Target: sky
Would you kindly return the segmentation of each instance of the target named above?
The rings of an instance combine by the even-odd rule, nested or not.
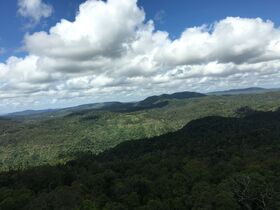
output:
[[[149,95],[182,91],[194,91],[205,92],[235,88],[243,88],[253,86],[272,88],[280,87],[280,18],[279,14],[280,4],[279,0],[238,0],[234,1],[214,0],[109,0],[105,1],[91,0],[0,0],[0,113],[5,113],[28,109],[40,109],[64,107],[82,104],[109,101],[133,101],[142,99]]]

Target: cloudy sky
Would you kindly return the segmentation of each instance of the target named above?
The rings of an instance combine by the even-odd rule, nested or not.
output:
[[[10,112],[27,109],[39,109],[70,106],[80,104],[107,101],[134,101],[153,94],[181,91],[196,91],[205,92],[225,89],[258,86],[270,88],[280,87],[280,21],[279,14],[280,4],[275,0],[255,0],[226,2],[221,0],[191,0],[187,1],[179,0],[109,0],[105,1],[93,0],[84,1],[80,0],[0,0],[0,59],[0,113]]]

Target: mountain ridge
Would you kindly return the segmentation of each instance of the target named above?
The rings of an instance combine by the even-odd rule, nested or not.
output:
[[[183,99],[201,97],[209,95],[225,96],[230,95],[240,95],[260,93],[278,92],[280,89],[278,88],[273,88],[251,87],[247,87],[249,88],[232,89],[220,91],[216,91],[205,93],[196,92],[188,91],[177,92],[169,94],[165,94],[149,96],[142,100],[134,102],[125,102],[113,101],[96,103],[82,104],[80,105],[61,108],[46,109],[32,110],[26,110],[2,114],[0,116],[16,117],[33,116],[44,114],[52,114],[50,113],[56,114],[60,112],[70,112],[82,110],[88,110],[92,109],[101,110],[117,110],[124,111],[128,109],[137,111],[139,109],[151,106],[160,101],[172,99],[176,99],[180,100]]]
[[[119,111],[117,110],[123,111],[127,110],[128,111],[132,110],[132,111],[141,109],[146,108],[152,108],[156,107],[155,104],[161,100],[176,99],[180,100],[181,99],[200,97],[206,96],[205,94],[194,92],[185,91],[181,92],[178,92],[170,94],[166,94],[150,96],[146,98],[143,100],[136,102],[120,102],[116,101],[108,102],[96,103],[88,104],[84,104],[76,106],[64,108],[51,109],[33,110],[27,110],[16,112],[9,113],[2,116],[16,117],[20,117],[36,115],[45,114],[51,114],[51,113],[55,114],[58,112],[67,112],[87,110],[95,109],[96,110],[113,110]]]
[[[247,87],[249,88],[233,89],[226,90],[220,91],[216,91],[207,93],[207,95],[231,95],[248,94],[265,93],[272,92],[276,92],[280,90],[279,88],[271,88],[253,87]]]

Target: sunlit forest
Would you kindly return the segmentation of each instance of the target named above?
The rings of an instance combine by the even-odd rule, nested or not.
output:
[[[0,209],[65,209],[98,210],[116,210],[135,209],[139,210],[194,209],[219,209],[223,210],[236,209],[252,209],[256,210],[267,209],[279,209],[280,205],[280,159],[279,155],[280,143],[280,111],[261,112],[246,108],[238,110],[244,115],[238,118],[214,116],[193,120],[181,129],[175,132],[171,132],[158,137],[125,142],[116,147],[98,155],[90,153],[82,154],[76,159],[62,165],[53,166],[47,165],[32,168],[22,171],[9,171],[0,175]]]
[[[12,115],[0,118],[0,170],[5,171],[12,169],[24,169],[31,166],[38,166],[44,164],[49,164],[54,165],[58,163],[64,163],[75,158],[82,152],[90,152],[97,154],[115,146],[124,141],[149,138],[178,130],[193,120],[208,116],[239,117],[243,116],[244,109],[251,109],[261,111],[275,111],[279,107],[280,101],[280,93],[276,92],[260,94],[225,96],[211,96],[199,95],[199,97],[193,97],[192,93],[185,92],[185,97],[169,97],[150,98],[134,104],[111,104],[105,107],[99,107],[94,109],[90,106],[83,107],[79,107],[73,110],[65,109],[49,112],[30,115]]]

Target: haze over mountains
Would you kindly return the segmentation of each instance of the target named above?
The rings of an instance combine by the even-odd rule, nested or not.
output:
[[[67,113],[75,111],[90,110],[90,109],[99,110],[123,111],[127,111],[145,109],[153,108],[158,105],[163,105],[161,104],[156,104],[159,102],[164,100],[173,99],[184,99],[191,98],[207,96],[204,94],[192,92],[186,92],[188,91],[184,92],[179,92],[171,94],[164,94],[157,96],[151,96],[141,101],[137,102],[124,103],[120,102],[110,102],[98,103],[81,105],[74,107],[65,108],[59,109],[35,110],[27,110],[19,112],[11,113],[4,115],[9,117],[22,116],[38,115],[45,114],[50,114]]]
[[[280,90],[279,88],[269,89],[257,87],[249,87],[251,88],[237,89],[232,89],[223,91],[219,91],[207,93],[209,95],[230,95],[247,94],[261,93],[272,92],[276,92]]]
[[[184,99],[198,97],[202,97],[208,95],[227,95],[250,94],[259,93],[276,92],[280,90],[280,89],[276,88],[275,89],[271,89],[256,87],[249,87],[251,88],[238,89],[234,89],[222,91],[211,92],[203,94],[204,93],[189,92],[187,91],[183,92],[179,92],[171,94],[164,94],[157,96],[151,96],[141,101],[137,102],[111,102],[97,103],[81,105],[73,107],[63,108],[57,109],[35,110],[28,110],[11,113],[5,114],[1,116],[8,116],[13,117],[47,114],[51,114],[55,115],[59,114],[66,114],[70,112],[89,109],[104,110],[113,110],[118,111],[132,110],[132,109],[136,110],[148,108],[153,108],[157,102],[164,100],[171,99]],[[163,105],[162,103],[158,106]]]

